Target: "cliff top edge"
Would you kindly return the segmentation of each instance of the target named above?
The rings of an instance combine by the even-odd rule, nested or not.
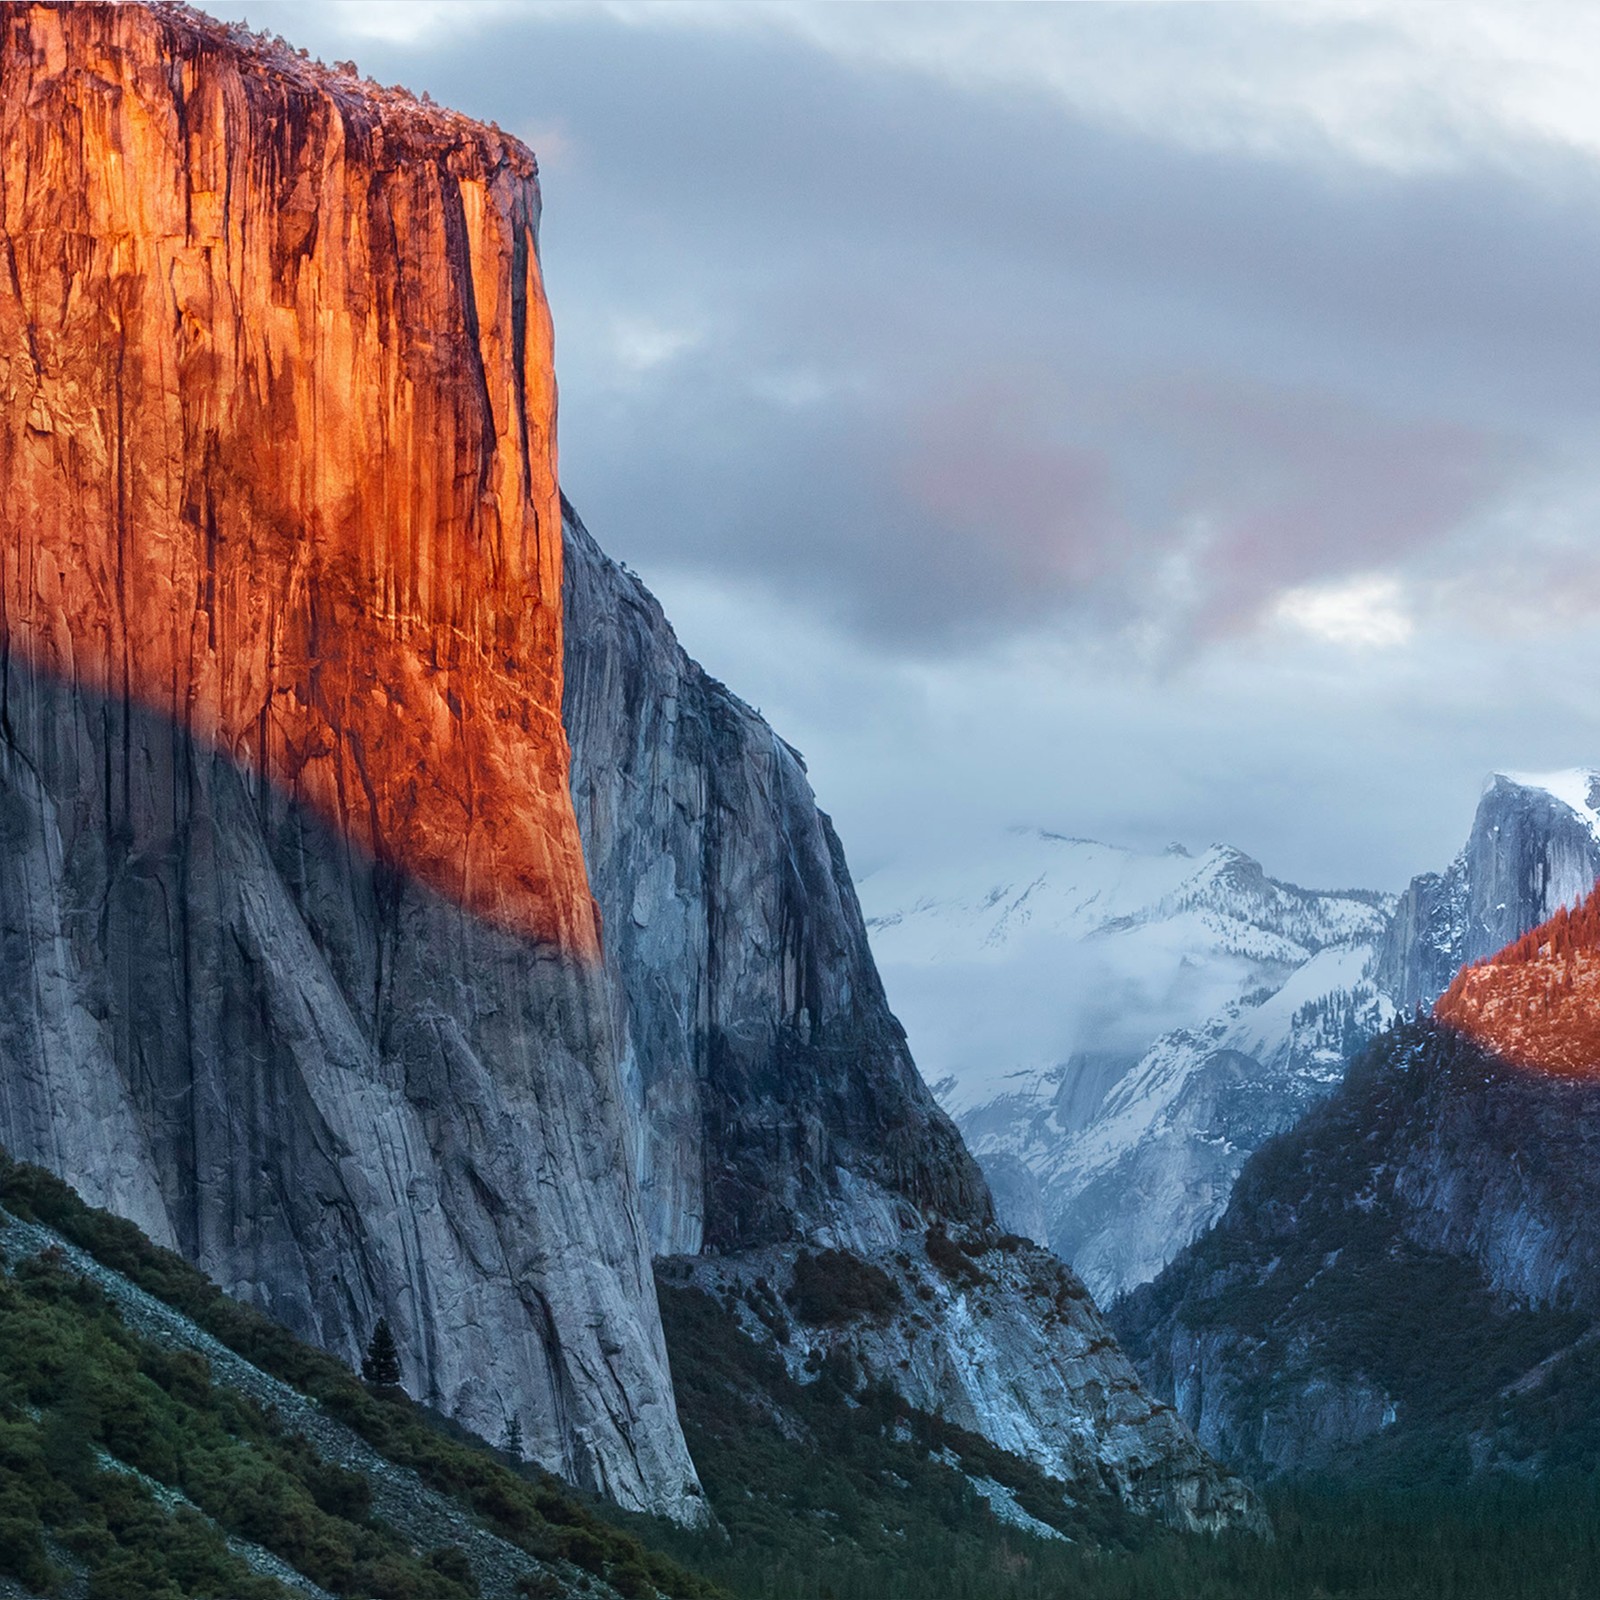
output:
[[[13,10],[28,18],[45,12],[68,32],[79,18],[89,17],[119,33],[142,28],[163,34],[161,53],[174,60],[214,54],[230,58],[241,72],[277,79],[290,90],[331,99],[344,116],[377,121],[388,135],[419,156],[437,156],[464,145],[476,146],[490,166],[504,163],[517,178],[534,179],[538,174],[537,156],[520,140],[493,123],[487,124],[398,85],[386,86],[360,74],[353,61],[336,62],[331,67],[275,33],[216,18],[180,0],[125,0],[109,7],[98,0],[71,0],[66,4],[35,4]]]

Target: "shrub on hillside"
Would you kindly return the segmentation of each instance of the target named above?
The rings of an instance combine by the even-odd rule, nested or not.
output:
[[[901,1299],[899,1288],[885,1271],[848,1251],[826,1249],[818,1253],[802,1252],[796,1259],[793,1284],[787,1298],[793,1311],[802,1321],[819,1326],[837,1326],[859,1319],[883,1321],[899,1306]]]

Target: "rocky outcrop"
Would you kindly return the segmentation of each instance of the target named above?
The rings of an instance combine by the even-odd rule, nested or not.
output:
[[[660,1269],[666,1282],[708,1292],[750,1337],[779,1356],[793,1379],[806,1384],[823,1372],[849,1374],[858,1387],[887,1381],[909,1404],[992,1441],[1066,1485],[1070,1502],[1082,1506],[1110,1493],[1133,1511],[1187,1531],[1265,1530],[1265,1519],[1251,1491],[1208,1459],[1170,1406],[1154,1398],[1119,1347],[1079,1279],[1052,1255],[1019,1237],[949,1232],[939,1222],[926,1231],[905,1230],[892,1249],[866,1256],[828,1246],[759,1248],[728,1256],[674,1259]]]
[[[1594,1461],[1584,1430],[1595,1382],[1588,1355],[1600,1303],[1600,1163],[1600,1087],[1592,1080],[1535,1072],[1503,1061],[1454,1028],[1420,1020],[1391,1031],[1355,1064],[1339,1092],[1247,1165],[1224,1219],[1157,1278],[1114,1308],[1113,1322],[1152,1387],[1175,1404],[1209,1449],[1257,1470],[1371,1472],[1396,1456],[1429,1475],[1458,1474],[1499,1464],[1533,1470],[1549,1459]]]
[[[1275,881],[1239,851],[1216,846],[1195,860],[1177,847],[1149,856],[1056,835],[1014,830],[993,860],[930,880],[881,874],[864,883],[876,952],[923,1063],[994,1188],[1002,1223],[1048,1244],[1080,1273],[1103,1304],[1148,1280],[1222,1214],[1244,1161],[1269,1138],[1289,1128],[1338,1084],[1352,1055],[1396,1014],[1437,1000],[1463,965],[1489,955],[1589,892],[1600,873],[1600,773],[1495,774],[1485,786],[1468,843],[1445,872],[1417,876],[1397,904],[1372,892],[1322,893]]]
[[[1115,1493],[1133,1508],[1194,1529],[1256,1522],[1251,1496],[1206,1459],[1166,1407],[1151,1402],[1076,1277],[1045,1251],[997,1232],[984,1180],[912,1063],[902,1031],[887,1007],[841,847],[812,795],[802,760],[755,713],[686,657],[649,591],[604,555],[568,509],[566,714],[573,751],[573,789],[627,1049],[625,1079],[639,1116],[637,1162],[649,1229],[669,1281],[708,1290],[755,1337],[776,1347],[802,1382],[841,1351],[863,1379],[889,1381],[911,1404],[979,1433],[1087,1494]],[[849,1283],[886,1285],[881,1317],[813,1308],[795,1284],[831,1262]]]
[[[380,1313],[396,1328],[409,1389],[492,1435],[515,1413],[539,1461],[624,1503],[694,1517],[700,1502],[672,1403],[587,880],[570,803],[560,705],[560,551],[548,321],[537,270],[535,165],[515,141],[176,7],[9,7],[0,38],[0,829],[0,1141],[127,1214],[300,1333],[352,1359]]]
[[[1378,967],[1378,984],[1402,1010],[1433,1004],[1464,964],[1492,954],[1566,906],[1571,907],[1591,890],[1600,874],[1600,773],[1576,770],[1544,775],[1494,774],[1486,784],[1466,846],[1444,872],[1415,877],[1400,899]]]
[[[884,998],[838,838],[813,797],[803,762],[752,710],[686,656],[653,596],[601,552],[569,508],[566,569],[567,641],[565,713],[573,750],[572,795],[605,928],[606,959],[626,1039],[624,1075],[640,1115],[639,1168],[648,1224],[657,1254],[722,1252],[834,1231],[863,1249],[881,1246],[922,1209],[989,1222],[988,1190],[953,1126],[925,1088]]]

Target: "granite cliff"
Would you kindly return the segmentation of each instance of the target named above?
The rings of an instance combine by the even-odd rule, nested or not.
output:
[[[538,271],[536,167],[515,140],[177,6],[11,7],[0,50],[0,831],[0,1141],[176,1247],[229,1290],[349,1360],[379,1314],[395,1327],[411,1392],[493,1436],[514,1415],[537,1461],[622,1503],[699,1521],[705,1508],[675,1410],[650,1255],[781,1346],[799,1376],[838,1355],[1072,1484],[1190,1527],[1254,1520],[1253,1501],[1142,1388],[1074,1277],[1041,1251],[1000,1234],[979,1172],[920,1081],[878,983],[842,853],[792,749],[683,655],[652,598],[600,554],[558,500],[549,322]],[[809,1294],[819,1260],[851,1282],[890,1283],[891,1315]]]
[[[653,595],[605,556],[568,508],[565,714],[572,743],[574,803],[605,928],[605,949],[624,1047],[624,1079],[639,1113],[641,1192],[656,1254],[717,1253],[833,1232],[840,1243],[875,1249],[923,1209],[990,1225],[989,1192],[954,1127],[925,1088],[883,995],[838,837],[814,800],[802,758],[747,706],[685,655]]]
[[[1046,1251],[997,1228],[984,1179],[913,1064],[902,1029],[888,1009],[841,846],[814,799],[801,758],[753,711],[685,655],[652,595],[604,554],[568,509],[566,714],[573,747],[573,794],[603,921],[627,1086],[638,1115],[637,1164],[648,1227],[667,1282],[709,1291],[747,1334],[777,1351],[801,1382],[840,1360],[864,1383],[887,1381],[911,1404],[994,1441],[1087,1496],[1112,1492],[1133,1508],[1185,1527],[1216,1528],[1258,1516],[1247,1492],[1204,1459],[1167,1408],[1151,1402],[1077,1277]]]
[[[180,8],[9,7],[0,39],[0,203],[6,271],[0,282],[0,897],[1,1141],[132,1219],[306,1337],[353,1358],[380,1313],[398,1330],[410,1390],[490,1433],[515,1412],[540,1461],[625,1503],[695,1515],[696,1479],[678,1428],[633,1180],[629,1132],[560,724],[561,556],[548,315],[538,275],[535,163],[513,140]]]

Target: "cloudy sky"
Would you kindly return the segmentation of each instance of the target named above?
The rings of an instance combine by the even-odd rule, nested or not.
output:
[[[1600,763],[1600,10],[1527,4],[595,5],[257,2],[207,6],[513,129],[537,149],[544,177],[543,257],[558,331],[563,482],[597,538],[656,588],[689,648],[802,748],[860,874],[894,859],[983,853],[996,828],[1021,822],[1137,846],[1231,841],[1303,884],[1394,888],[1458,848],[1486,772]]]

